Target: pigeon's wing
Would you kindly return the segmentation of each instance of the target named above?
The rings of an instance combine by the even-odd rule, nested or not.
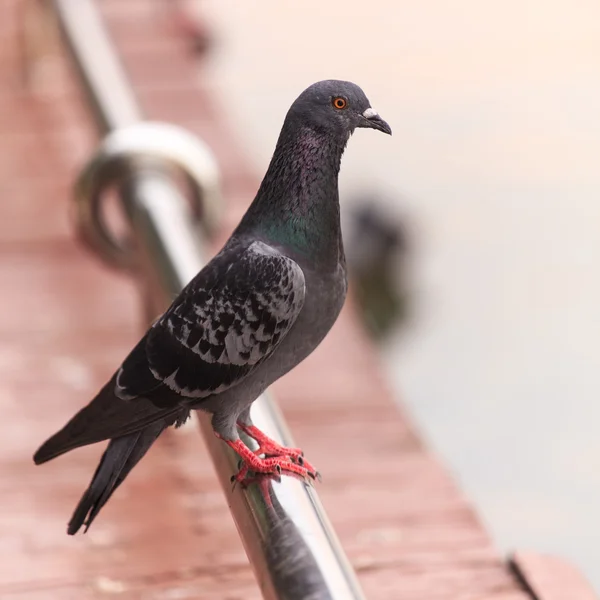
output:
[[[243,249],[225,250],[191,281],[174,303],[149,331],[146,346],[146,356],[152,376],[179,396],[198,399],[221,392],[238,384],[271,354],[289,331],[299,314],[304,303],[305,289],[304,275],[297,263],[265,244],[258,241]],[[118,379],[124,394],[137,395],[136,381],[150,383],[146,378],[130,377],[125,369]]]

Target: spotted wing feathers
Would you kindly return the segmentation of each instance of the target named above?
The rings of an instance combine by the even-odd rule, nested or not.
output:
[[[202,398],[234,386],[270,355],[292,327],[303,305],[305,288],[303,272],[295,262],[260,242],[255,242],[241,251],[221,253],[189,284],[171,307],[150,329],[145,351],[152,374],[179,395],[191,398]]]

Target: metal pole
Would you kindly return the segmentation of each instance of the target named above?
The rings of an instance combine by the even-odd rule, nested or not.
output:
[[[205,264],[205,252],[197,220],[213,215],[218,196],[216,168],[210,154],[201,142],[192,140],[190,135],[172,126],[140,123],[142,115],[92,0],[53,0],[63,33],[94,107],[100,131],[108,134],[80,178],[76,189],[80,234],[86,243],[112,265],[141,272],[153,300],[149,310],[156,312],[164,310],[179,291]],[[261,478],[259,483],[233,489],[229,479],[237,467],[238,457],[213,435],[208,415],[198,413],[200,425],[234,519],[264,597],[275,600],[361,600],[363,595],[314,489],[305,483],[290,477],[280,479]],[[255,424],[271,437],[286,445],[295,445],[275,402],[264,395],[254,403],[252,414]],[[102,205],[103,191],[116,182],[120,187],[120,197],[134,243],[133,247],[115,236],[103,218]],[[185,173],[196,201],[196,211],[176,184],[171,172],[174,168]]]

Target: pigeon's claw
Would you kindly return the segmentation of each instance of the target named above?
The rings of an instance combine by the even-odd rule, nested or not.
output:
[[[265,457],[286,457],[298,465],[305,468],[313,479],[320,476],[314,467],[304,457],[304,452],[299,448],[284,447],[269,437],[254,425],[249,426],[240,422],[238,424],[239,429],[255,440],[259,444],[259,448],[254,453],[258,455],[265,455]]]
[[[249,472],[260,474],[268,474],[272,475],[291,474],[306,478],[316,479],[319,476],[317,472],[304,466],[299,465],[286,456],[276,456],[263,458],[250,449],[240,440],[231,441],[229,440],[224,440],[241,458],[242,464],[237,474],[232,477],[232,482],[244,482]]]

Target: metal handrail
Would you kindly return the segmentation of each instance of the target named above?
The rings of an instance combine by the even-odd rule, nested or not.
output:
[[[140,277],[149,319],[163,311],[182,288],[204,265],[206,254],[201,225],[214,220],[218,203],[218,172],[209,149],[186,132],[171,125],[142,123],[141,112],[93,0],[52,0],[64,38],[77,67],[93,108],[100,134],[108,134],[78,180],[77,193],[79,232],[83,240],[110,265],[134,271]],[[313,487],[291,477],[280,479],[261,478],[258,486],[231,488],[230,477],[237,467],[238,456],[213,435],[209,415],[198,413],[200,426],[243,543],[264,597],[269,599],[360,600],[363,594]],[[271,437],[286,445],[294,443],[276,404],[265,394],[253,404],[252,417],[255,424]],[[104,220],[103,201],[107,188],[116,184],[130,233],[129,241],[116,236]],[[191,186],[195,204],[191,205],[177,185],[172,169],[183,172]]]

